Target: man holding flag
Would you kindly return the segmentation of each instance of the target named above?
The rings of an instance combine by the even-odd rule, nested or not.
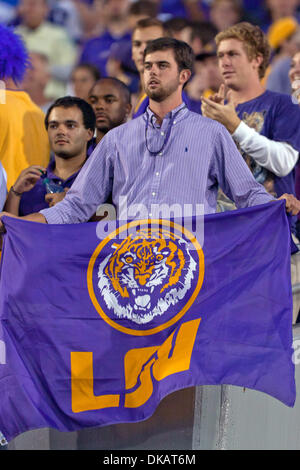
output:
[[[295,401],[295,389],[291,326],[292,303],[290,279],[290,234],[284,207],[293,213],[298,213],[300,203],[292,195],[283,195],[284,202],[268,203],[275,200],[253,177],[227,131],[221,124],[189,111],[182,102],[182,87],[191,75],[193,56],[189,45],[170,38],[160,38],[147,45],[144,56],[144,82],[151,104],[144,115],[107,133],[87,161],[64,199],[53,207],[17,220],[4,216],[5,232],[1,270],[0,295],[1,337],[6,353],[0,367],[0,430],[7,440],[29,429],[51,426],[60,430],[74,431],[79,428],[145,420],[151,416],[162,398],[174,391],[191,386],[229,384],[255,389],[269,394],[291,407]],[[204,242],[178,220],[165,220],[164,209],[193,206],[203,203],[205,216]],[[98,224],[84,223],[111,196],[119,221],[107,235],[99,237]],[[218,184],[241,210],[215,215]],[[32,225],[26,221],[43,222]]]

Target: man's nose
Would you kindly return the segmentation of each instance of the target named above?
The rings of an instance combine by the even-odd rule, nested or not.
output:
[[[98,99],[96,106],[96,109],[100,110],[105,108],[105,101],[101,99]]]
[[[65,134],[66,130],[66,126],[63,124],[59,124],[56,129],[57,134]]]

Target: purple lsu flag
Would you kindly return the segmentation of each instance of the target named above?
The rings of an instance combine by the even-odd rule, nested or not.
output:
[[[276,202],[246,209],[204,217],[204,235],[201,245],[195,233],[196,220],[187,228],[183,221],[146,220],[115,224],[114,229],[109,231],[105,222],[74,225],[46,225],[3,217],[6,229],[1,263],[0,300],[0,430],[7,441],[30,429],[50,427],[63,431],[73,431],[85,427],[140,421],[151,416],[164,396],[176,390],[191,386],[228,384],[250,388],[269,394],[290,407],[295,403],[295,388],[292,340],[292,300],[290,274],[290,232],[283,202]]]

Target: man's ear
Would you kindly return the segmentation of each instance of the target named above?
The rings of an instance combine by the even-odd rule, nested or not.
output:
[[[126,120],[130,114],[132,109],[132,105],[129,103],[128,102],[125,106],[125,114]]]
[[[263,56],[261,55],[257,55],[255,59],[255,63],[257,67],[257,71],[258,70],[263,61]]]
[[[94,131],[91,129],[87,129],[87,142],[92,139],[94,135]]]
[[[188,69],[183,69],[180,73],[180,83],[184,84],[183,85],[188,81],[191,76],[191,71]]]

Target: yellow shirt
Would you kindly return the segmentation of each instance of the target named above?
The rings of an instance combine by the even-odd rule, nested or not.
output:
[[[0,160],[7,173],[7,185],[8,189],[13,185],[22,170],[33,164],[41,165],[46,167],[49,162],[50,151],[48,137],[44,124],[44,113],[33,103],[28,94],[22,91],[18,91],[6,90],[5,97],[5,103],[0,104]]]

